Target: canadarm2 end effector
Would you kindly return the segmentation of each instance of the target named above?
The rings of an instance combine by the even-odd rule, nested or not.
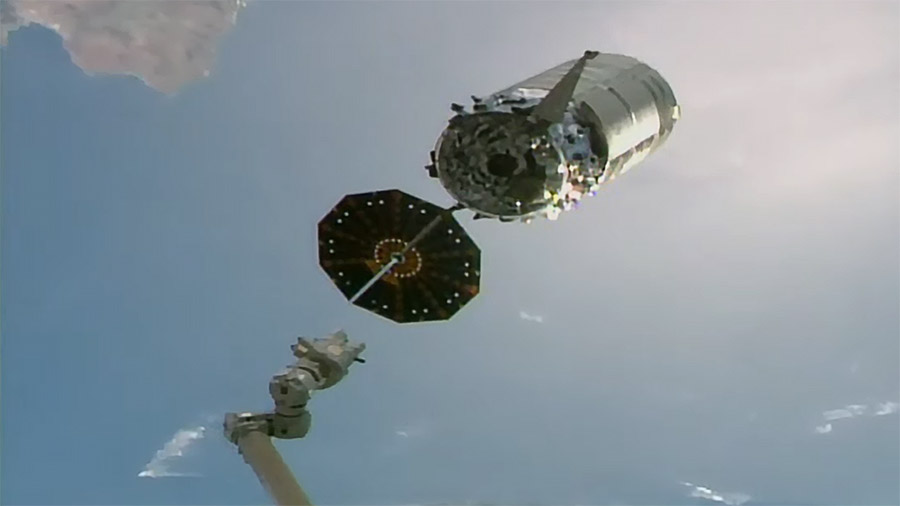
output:
[[[340,330],[325,338],[315,339],[311,341],[301,338],[291,348],[298,361],[295,367],[308,372],[312,374],[316,385],[314,389],[322,390],[331,387],[342,379],[348,372],[350,365],[355,362],[365,362],[359,356],[365,349],[365,343],[350,343],[344,331]]]
[[[291,439],[304,437],[309,430],[311,418],[306,406],[313,391],[328,388],[340,381],[348,372],[349,366],[355,362],[364,362],[358,356],[365,348],[364,343],[350,343],[344,331],[338,331],[324,338],[309,340],[298,338],[298,342],[290,347],[298,361],[272,377],[269,386],[269,391],[275,405],[274,412],[258,413],[230,413],[226,415],[224,426],[226,438],[236,444],[242,434],[250,431],[259,431],[276,438]]]

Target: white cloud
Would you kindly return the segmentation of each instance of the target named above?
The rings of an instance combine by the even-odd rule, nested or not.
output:
[[[150,86],[164,93],[173,93],[183,86],[208,74],[213,65],[218,41],[233,25],[242,3],[237,0],[217,0],[202,2],[136,0],[132,1],[108,0],[8,0],[1,4],[3,20],[0,24],[0,43],[5,43],[8,32],[33,23],[48,27],[59,34],[74,63],[88,73],[132,75],[138,77]]]
[[[159,450],[155,454],[138,476],[151,478],[197,476],[196,474],[176,472],[170,471],[169,467],[173,460],[182,457],[191,445],[198,440],[202,439],[205,435],[206,428],[202,426],[197,427],[181,429]]]
[[[691,488],[690,497],[700,498],[724,504],[728,506],[739,506],[750,500],[752,496],[742,493],[721,493],[707,487],[698,485],[688,482],[682,482],[682,485]]]
[[[826,424],[818,426],[816,426],[815,431],[820,434],[826,434],[832,432],[833,428],[832,424],[830,423],[826,423]]]
[[[827,410],[822,413],[822,418],[827,423],[815,427],[815,432],[819,434],[824,434],[831,433],[833,429],[833,421],[856,418],[863,416],[875,417],[888,415],[896,413],[900,410],[900,403],[892,401],[888,401],[878,404],[872,408],[867,405],[854,404],[848,405],[842,408]]]
[[[865,414],[868,406],[862,405],[849,405],[844,408],[836,409],[823,412],[823,418],[828,421],[830,421],[847,418],[851,418]]]
[[[524,320],[539,323],[544,323],[544,319],[543,316],[537,315],[532,315],[524,311],[519,311],[519,317]]]
[[[879,404],[873,416],[882,416],[891,414],[896,413],[900,410],[900,403],[890,401],[883,403]]]
[[[397,424],[394,428],[390,437],[385,440],[382,452],[388,455],[398,455],[412,450],[430,439],[434,432],[433,424],[426,420],[419,420],[412,422]]]
[[[414,423],[406,424],[395,429],[394,434],[399,437],[406,438],[417,438],[422,437],[428,434],[429,430],[426,423],[422,422],[418,422]]]

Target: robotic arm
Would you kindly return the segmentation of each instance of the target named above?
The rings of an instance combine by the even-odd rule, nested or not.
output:
[[[225,437],[237,445],[246,462],[254,469],[260,481],[278,505],[309,505],[308,499],[272,444],[270,438],[293,439],[304,437],[309,432],[311,416],[305,407],[314,391],[329,388],[345,377],[351,364],[365,361],[358,356],[366,348],[364,343],[350,343],[345,332],[339,331],[324,338],[309,340],[301,338],[291,348],[297,361],[271,378],[269,385],[269,391],[275,405],[273,412],[251,413],[229,413],[225,415],[224,428]]]

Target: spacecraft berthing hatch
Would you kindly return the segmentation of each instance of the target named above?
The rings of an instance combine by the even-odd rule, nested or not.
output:
[[[341,292],[356,305],[400,323],[447,320],[479,292],[480,251],[451,214],[461,209],[472,210],[475,219],[494,218],[503,222],[532,220],[541,217],[556,219],[562,212],[576,208],[585,196],[594,195],[600,186],[623,174],[665,143],[680,115],[680,108],[670,87],[658,72],[633,57],[588,51],[579,59],[566,62],[485,97],[473,96],[471,108],[454,103],[451,108],[455,112],[430,155],[429,175],[437,179],[458,204],[446,210],[396,190],[345,196],[319,224],[319,256],[320,264]]]

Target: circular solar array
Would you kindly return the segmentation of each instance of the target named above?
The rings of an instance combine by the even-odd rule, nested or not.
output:
[[[480,277],[480,250],[448,211],[396,189],[347,195],[318,223],[319,263],[338,288],[349,300],[387,264],[393,259],[397,262],[387,273],[355,300],[354,304],[399,323],[447,320],[478,294]],[[436,219],[436,224],[410,248],[406,249],[410,242]]]

